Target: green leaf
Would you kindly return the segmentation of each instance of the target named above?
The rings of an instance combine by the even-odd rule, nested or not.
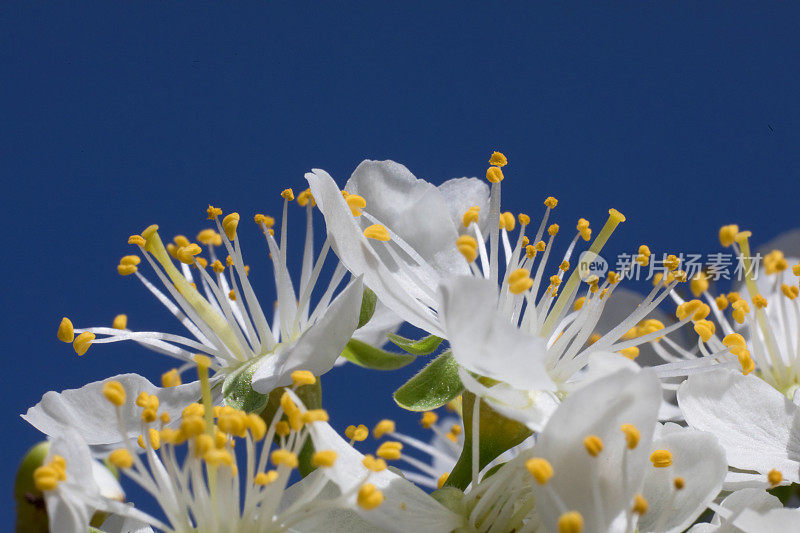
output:
[[[255,363],[244,365],[226,377],[222,387],[223,404],[248,412],[260,412],[266,407],[268,396],[254,391],[252,387],[252,378],[256,368]]]
[[[461,394],[464,388],[458,374],[458,366],[449,350],[440,355],[402,386],[394,392],[394,398],[397,404],[405,409],[413,411],[424,411],[436,409]]]
[[[359,320],[357,328],[361,328],[369,322],[373,315],[376,307],[377,297],[373,291],[367,287],[364,287],[363,292],[360,313]]]
[[[389,332],[387,336],[392,343],[408,353],[418,356],[428,355],[435,351],[441,343],[443,339],[433,335],[430,335],[418,340],[409,339]]]
[[[479,420],[479,469],[483,469],[486,465],[507,450],[523,442],[532,432],[524,425],[502,415],[490,407],[487,403],[482,401],[480,405]],[[476,398],[474,394],[467,391],[462,395],[463,409],[464,433],[465,439],[461,454],[455,466],[445,482],[445,486],[455,487],[464,490],[471,481],[472,471],[472,429],[473,409]]]
[[[400,354],[386,351],[372,346],[356,339],[351,339],[346,346],[341,355],[349,361],[355,364],[366,368],[378,370],[393,370],[404,367],[414,361],[416,357],[412,355]]]

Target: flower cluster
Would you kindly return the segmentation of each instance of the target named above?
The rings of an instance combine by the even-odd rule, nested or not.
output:
[[[185,334],[129,330],[126,315],[116,316],[111,327],[75,327],[68,317],[61,321],[56,335],[83,357],[92,345],[130,340],[178,362],[165,367],[160,386],[133,372],[46,395],[22,417],[48,437],[49,446],[28,475],[27,502],[41,502],[52,531],[77,532],[241,532],[302,531],[537,532],[794,531],[800,523],[797,488],[800,483],[800,239],[796,235],[763,256],[764,276],[753,277],[750,233],[728,224],[718,234],[745,272],[741,289],[726,293],[712,293],[709,272],[685,272],[680,256],[666,253],[648,295],[621,287],[633,269],[651,265],[651,248],[636,243],[623,268],[600,275],[577,264],[597,257],[626,216],[614,208],[596,233],[587,219],[579,219],[571,236],[552,220],[559,201],[547,196],[538,224],[530,214],[502,211],[501,196],[508,158],[494,151],[484,179],[458,178],[434,186],[393,161],[363,161],[342,188],[325,170],[306,173],[309,188],[300,193],[285,189],[280,227],[272,217],[257,213],[253,220],[267,241],[278,301],[266,311],[249,280],[239,235],[240,214],[208,206],[209,226],[192,241],[180,234],[165,244],[155,224],[128,239],[137,252],[120,258],[118,273],[136,277],[183,326]],[[352,425],[339,435],[322,406],[320,376],[343,363],[387,371],[404,367],[421,357],[431,361],[393,394],[399,407],[419,412],[430,439],[419,439],[386,418],[372,427]],[[307,218],[299,276],[288,265],[288,207],[293,201],[305,209]],[[113,470],[151,495],[159,507],[154,512],[127,501]],[[318,249],[313,239],[315,211],[323,215],[326,239]],[[395,334],[404,322],[427,335],[415,340]],[[150,279],[138,270],[143,258],[153,271]]]

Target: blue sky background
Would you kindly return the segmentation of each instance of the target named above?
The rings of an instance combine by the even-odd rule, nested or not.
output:
[[[119,278],[114,265],[129,249],[126,238],[154,222],[169,236],[203,228],[207,203],[242,212],[245,252],[265,302],[274,296],[265,246],[250,221],[254,212],[278,212],[282,188],[305,189],[303,173],[313,167],[327,168],[342,184],[362,158],[394,159],[433,182],[464,175],[483,176],[490,151],[500,149],[509,156],[503,208],[540,217],[544,196],[559,198],[556,220],[570,230],[579,216],[587,217],[599,228],[609,207],[616,207],[629,217],[610,245],[612,251],[631,250],[644,241],[655,251],[719,252],[716,231],[722,223],[737,222],[762,242],[799,225],[797,206],[800,124],[797,21],[800,11],[787,3],[635,2],[600,7],[594,3],[370,3],[149,3],[145,2],[5,3],[0,7],[0,167],[6,225],[2,271],[4,370],[0,375],[5,433],[0,474],[0,515],[10,516],[12,479],[19,456],[40,437],[17,416],[49,390],[71,388],[124,371],[137,371],[155,381],[171,362],[132,344],[96,346],[80,359],[54,335],[61,316],[69,315],[77,325],[104,325],[125,311],[132,329],[180,331],[180,327],[133,278]],[[350,367],[329,375],[324,393],[336,427],[394,417],[414,432],[417,418],[395,408],[389,393],[413,373],[413,368],[382,375]]]

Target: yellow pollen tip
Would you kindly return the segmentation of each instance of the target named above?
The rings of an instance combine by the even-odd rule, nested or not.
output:
[[[93,341],[96,337],[94,333],[88,332],[83,332],[76,337],[73,342],[73,347],[75,351],[78,356],[83,356],[87,352]]]
[[[222,210],[211,205],[209,205],[207,209],[207,217],[209,220],[213,220],[217,217],[222,215]]]
[[[521,268],[515,270],[508,275],[508,289],[513,294],[520,294],[531,288],[533,284],[533,280],[530,276],[530,273],[527,269]]]
[[[107,400],[116,406],[121,406],[125,403],[126,397],[126,393],[122,384],[117,381],[107,381],[102,388],[102,393]]]
[[[387,419],[383,419],[377,423],[373,430],[373,437],[376,439],[380,439],[386,434],[395,432],[396,428],[396,425],[394,421]]]
[[[287,449],[278,449],[271,452],[270,458],[272,463],[277,466],[285,466],[289,468],[295,468],[299,465],[297,455]]]
[[[765,297],[763,295],[759,294],[755,294],[753,297],[753,302],[756,307],[762,309],[767,307],[767,301]]]
[[[310,188],[301,192],[297,197],[297,202],[302,208],[310,204],[313,208],[316,204],[316,203],[312,193],[311,192]]]
[[[281,197],[288,201],[293,201],[295,197],[295,196],[292,189],[291,188],[287,188],[281,192]]]
[[[557,199],[551,196],[545,199],[544,204],[548,208],[552,209],[556,207],[558,203]]]
[[[61,341],[67,343],[72,343],[75,337],[74,332],[74,328],[72,322],[67,317],[63,317],[59,325],[57,333],[57,338]]]
[[[275,220],[273,217],[260,214],[255,214],[254,219],[255,223],[260,224],[264,224],[268,228],[274,227]]]
[[[316,378],[312,372],[305,370],[297,370],[291,373],[291,378],[295,387],[306,385],[312,385],[316,382]]]
[[[576,299],[573,306],[574,311],[577,311],[581,309],[585,303],[586,297],[581,297],[577,299]]]
[[[500,183],[504,178],[502,170],[498,167],[492,166],[487,169],[486,174],[486,178],[489,182],[494,183]]]
[[[620,428],[623,433],[624,433],[628,449],[635,449],[639,443],[640,437],[640,433],[638,429],[635,425],[629,424],[622,424]]]
[[[60,480],[59,477],[59,471],[53,464],[45,464],[35,469],[33,474],[34,484],[37,489],[43,492],[56,489]]]
[[[174,368],[164,373],[163,373],[161,377],[162,387],[166,388],[173,387],[183,384],[179,373],[177,369]]]
[[[530,224],[530,218],[527,214],[521,213],[518,216],[518,220],[520,224],[521,225],[525,226],[529,224]]]
[[[490,157],[489,164],[495,166],[500,167],[505,167],[508,163],[507,157],[502,153],[494,150]]]
[[[469,208],[464,214],[462,218],[462,225],[466,228],[472,223],[478,223],[480,213],[480,209],[477,205]]]
[[[516,223],[514,216],[511,212],[500,213],[499,220],[499,228],[508,231],[513,231],[515,227]]]
[[[207,370],[211,365],[211,358],[203,354],[195,354],[193,358],[194,361],[197,365],[199,369]]]
[[[118,264],[117,267],[118,274],[122,276],[127,276],[132,274],[138,271],[138,267],[134,265],[128,265]]]
[[[348,426],[345,431],[345,434],[348,439],[359,442],[366,440],[369,434],[369,429],[364,425],[362,424],[357,426],[353,425]]]
[[[680,477],[675,477],[673,481],[674,488],[677,490],[682,490],[685,486],[685,482],[684,478]]]
[[[723,247],[728,247],[732,245],[735,241],[735,237],[739,230],[738,225],[727,225],[721,227],[719,231],[719,238],[720,242]]]
[[[372,483],[366,483],[358,490],[357,502],[360,507],[366,510],[371,510],[377,508],[384,501],[384,497],[381,491],[377,489]]]
[[[438,479],[437,483],[437,487],[440,489],[443,487],[447,480],[449,476],[449,474],[447,473],[443,473]]]
[[[571,511],[563,514],[558,518],[557,525],[558,533],[579,533],[583,532],[584,522],[582,515],[576,511]]]
[[[473,262],[477,258],[478,252],[478,243],[476,239],[469,235],[461,235],[456,241],[456,246],[459,251],[469,263]]]
[[[132,467],[133,463],[133,457],[127,449],[123,448],[121,449],[117,449],[111,452],[108,457],[109,462],[118,468],[123,469],[127,469]]]
[[[784,284],[781,285],[781,290],[784,295],[785,296],[790,299],[793,300],[800,295],[800,288],[795,285],[791,286]]]
[[[767,477],[769,484],[773,487],[777,486],[783,481],[783,477],[781,472],[777,469],[773,469],[768,472]]]
[[[329,416],[326,410],[322,409],[312,409],[307,411],[302,414],[302,419],[303,423],[322,422],[326,422],[329,420]]]
[[[694,328],[695,332],[699,335],[703,342],[708,342],[715,333],[715,324],[712,322],[704,319],[698,321],[694,324]]]
[[[112,322],[112,328],[120,330],[125,330],[127,327],[127,323],[128,319],[126,314],[120,314],[116,315]]]
[[[357,217],[362,215],[362,211],[366,206],[366,200],[362,196],[354,194],[349,194],[345,199],[346,202],[353,216]]]
[[[390,236],[388,231],[383,225],[377,224],[373,224],[368,227],[363,231],[363,235],[368,238],[371,239],[385,242],[390,240]]]
[[[254,481],[255,485],[263,486],[267,485],[277,480],[279,476],[278,472],[274,470],[271,470],[267,472],[260,472],[255,476]]]
[[[314,453],[312,457],[312,465],[319,467],[329,467],[333,466],[337,458],[337,453],[332,450],[325,450]]]
[[[558,224],[553,224],[549,226],[547,231],[550,236],[556,236],[560,229]]]
[[[655,468],[664,468],[668,467],[672,465],[672,454],[667,450],[654,450],[650,456],[650,460]]]
[[[634,504],[632,510],[632,512],[637,514],[642,515],[646,513],[648,509],[648,501],[640,494],[636,494],[634,497]]]
[[[635,346],[630,347],[619,350],[619,353],[625,357],[631,360],[635,360],[639,356],[640,352],[639,347]]]
[[[225,233],[229,240],[233,241],[236,236],[236,232],[240,218],[239,214],[234,212],[229,214],[223,219],[222,226]]]
[[[383,459],[377,458],[370,454],[367,454],[362,461],[363,466],[369,470],[373,472],[381,472],[387,468],[387,464]]]
[[[400,459],[401,455],[401,451],[403,447],[402,443],[395,441],[386,441],[380,445],[376,451],[376,455],[381,458],[387,460],[395,460]]]
[[[432,427],[438,420],[438,415],[432,411],[428,411],[423,413],[420,420],[420,424],[423,428],[428,429]]]
[[[527,460],[525,464],[526,468],[536,481],[538,483],[542,485],[546,484],[547,482],[554,474],[552,466],[546,459],[540,458],[534,458]]]
[[[586,451],[593,457],[597,457],[603,449],[603,442],[598,436],[594,435],[590,435],[585,437],[583,441]]]

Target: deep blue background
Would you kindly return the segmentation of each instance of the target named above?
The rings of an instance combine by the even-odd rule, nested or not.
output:
[[[579,216],[590,218],[598,229],[609,206],[629,216],[610,248],[630,250],[643,241],[655,251],[717,251],[716,228],[733,220],[753,230],[759,242],[798,225],[797,197],[800,84],[796,9],[784,3],[657,3],[636,1],[602,9],[592,3],[452,3],[297,5],[293,3],[185,3],[99,2],[69,6],[31,2],[0,6],[0,166],[5,224],[2,269],[3,325],[2,424],[5,434],[0,481],[0,517],[10,512],[12,476],[21,453],[40,437],[17,416],[48,390],[68,388],[133,369],[155,380],[171,362],[130,343],[94,347],[82,359],[54,336],[61,316],[69,315],[77,325],[105,325],[120,311],[129,314],[131,328],[180,331],[180,327],[133,278],[120,279],[115,270],[117,259],[128,251],[126,237],[157,221],[167,237],[179,232],[192,236],[204,225],[207,203],[243,213],[246,255],[266,302],[273,296],[266,250],[250,222],[253,212],[278,212],[283,187],[304,188],[303,172],[312,167],[326,168],[342,183],[363,158],[393,158],[435,183],[454,176],[483,175],[490,150],[502,149],[509,157],[503,207],[539,216],[545,195],[559,197],[556,219],[570,230]],[[326,399],[336,427],[394,416],[413,430],[415,417],[401,415],[389,396],[414,370],[379,375],[350,367],[327,378]]]

